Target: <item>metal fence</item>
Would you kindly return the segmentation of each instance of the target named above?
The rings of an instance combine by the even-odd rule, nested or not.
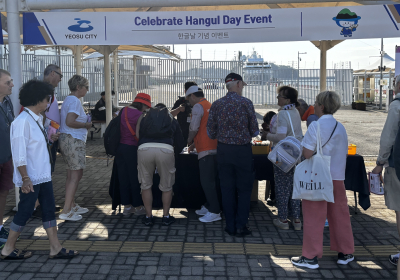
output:
[[[254,104],[260,104],[271,105],[277,103],[276,96],[277,88],[284,85],[291,86],[297,89],[299,94],[299,98],[303,99],[309,104],[313,104],[316,96],[320,91],[320,69],[271,69],[264,75],[250,75],[246,78],[246,73],[243,78],[248,84],[243,95],[252,100]],[[327,90],[335,91],[341,96],[342,104],[347,105],[351,104],[352,100],[353,82],[353,71],[350,69],[342,69],[338,70],[334,69],[327,69]]]
[[[235,72],[243,76],[248,85],[243,91],[243,95],[253,101],[254,104],[273,105],[277,104],[276,95],[277,86],[288,85],[297,88],[299,92],[299,98],[303,98],[308,103],[313,104],[316,95],[320,92],[319,77],[319,69],[296,69],[285,67],[274,69],[262,69],[247,71],[246,65],[240,61],[204,61],[196,59],[183,60],[179,63],[169,60],[157,58],[146,58],[136,60],[136,77],[137,87],[135,87],[135,61],[129,57],[123,57],[118,60],[118,70],[119,84],[118,82],[119,101],[132,101],[135,93],[134,89],[150,94],[154,103],[163,103],[170,107],[172,107],[177,98],[184,95],[184,83],[188,81],[195,81],[204,91],[207,99],[212,102],[222,97],[226,94],[224,79],[228,73]],[[60,65],[64,76],[57,89],[58,100],[62,102],[69,93],[68,81],[76,72],[74,65],[74,59],[72,55],[45,55],[23,54],[22,59],[23,83],[33,78],[41,79],[46,66],[51,63]],[[83,61],[82,75],[89,79],[89,91],[83,99],[93,105],[100,99],[100,92],[104,91],[104,60],[91,59]],[[342,103],[346,105],[351,104],[353,91],[353,73],[351,69],[329,69],[327,73],[327,89],[336,91],[341,95]],[[8,68],[7,54],[0,59],[0,67],[4,69]],[[112,88],[114,83],[114,76],[112,72]],[[111,69],[113,69],[113,60],[111,59]]]

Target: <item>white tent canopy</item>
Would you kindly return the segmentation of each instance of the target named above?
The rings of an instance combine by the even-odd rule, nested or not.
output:
[[[383,57],[383,61],[382,65],[387,68],[394,69],[395,67],[395,59],[389,56],[389,55],[385,53]],[[378,69],[378,68],[381,64],[381,60],[380,57],[377,61],[369,65],[365,70],[373,70]]]

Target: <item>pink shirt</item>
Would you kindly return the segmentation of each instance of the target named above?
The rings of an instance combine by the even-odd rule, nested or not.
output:
[[[142,112],[136,109],[126,107],[122,110],[121,121],[121,127],[120,125],[121,132],[121,136],[120,143],[122,144],[138,146],[138,142],[132,134],[129,129],[126,122],[125,116],[126,112],[124,111],[128,110],[127,113],[128,117],[128,121],[133,131],[136,133],[136,128],[137,122],[142,113]]]

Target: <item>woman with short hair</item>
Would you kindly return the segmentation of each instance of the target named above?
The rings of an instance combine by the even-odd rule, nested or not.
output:
[[[57,236],[57,224],[54,210],[55,208],[55,201],[51,176],[51,156],[49,145],[48,136],[43,126],[43,118],[41,114],[45,111],[49,103],[53,90],[52,86],[47,83],[36,80],[30,80],[22,86],[19,94],[20,104],[25,107],[22,113],[12,122],[10,134],[12,155],[14,167],[13,181],[15,185],[19,190],[20,198],[17,211],[10,226],[10,232],[6,243],[1,252],[1,259],[12,260],[25,259],[32,256],[32,252],[22,251],[15,248],[15,244],[20,234],[33,213],[36,200],[39,200],[42,210],[42,218],[43,226],[49,238],[50,244],[50,249],[49,258],[71,258],[79,254],[77,251],[68,251],[62,247]],[[58,139],[58,134],[54,134],[51,138],[54,142]]]
[[[283,86],[279,88],[277,97],[280,108],[278,114],[276,122],[270,127],[270,131],[276,131],[276,133],[268,133],[266,139],[271,141],[274,145],[288,136],[294,136],[301,142],[303,135],[302,131],[300,114],[296,108],[298,105],[298,93],[296,89],[288,86]],[[302,225],[300,218],[300,205],[301,201],[292,199],[293,187],[294,167],[286,173],[278,167],[274,165],[275,191],[276,201],[276,205],[278,209],[278,218],[273,220],[273,224],[280,229],[289,230],[289,224],[287,219],[289,215],[293,217],[292,223],[295,230],[301,230]],[[292,125],[294,130],[292,132]]]
[[[308,159],[312,157],[317,147],[317,128],[319,123],[320,129],[321,143],[324,145],[322,149],[324,155],[331,157],[330,170],[333,182],[333,187],[334,203],[323,201],[310,201],[303,199],[302,204],[304,225],[302,257],[292,258],[292,263],[297,266],[306,267],[314,269],[318,268],[318,258],[321,258],[323,253],[323,235],[325,220],[328,217],[331,246],[331,250],[338,251],[338,264],[347,264],[353,260],[354,245],[354,241],[346,195],[346,191],[344,183],[348,145],[347,132],[343,125],[336,120],[333,115],[340,107],[341,103],[339,95],[332,91],[324,91],[317,95],[314,107],[315,113],[320,119],[311,123],[306,133],[302,143],[304,157]]]
[[[87,131],[93,124],[87,121],[87,116],[79,99],[85,96],[89,88],[87,79],[79,75],[74,75],[68,82],[68,84],[71,94],[64,99],[61,109],[60,148],[64,160],[67,166],[67,174],[65,200],[64,207],[59,217],[60,219],[74,221],[82,219],[81,214],[87,213],[90,210],[81,207],[73,201],[76,193],[79,182],[83,175],[83,170],[86,166],[86,145]]]

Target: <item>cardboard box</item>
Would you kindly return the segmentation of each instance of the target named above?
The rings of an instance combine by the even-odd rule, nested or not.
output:
[[[269,154],[270,150],[270,146],[269,145],[265,146],[254,146],[253,144],[252,149],[252,153],[255,154]]]

